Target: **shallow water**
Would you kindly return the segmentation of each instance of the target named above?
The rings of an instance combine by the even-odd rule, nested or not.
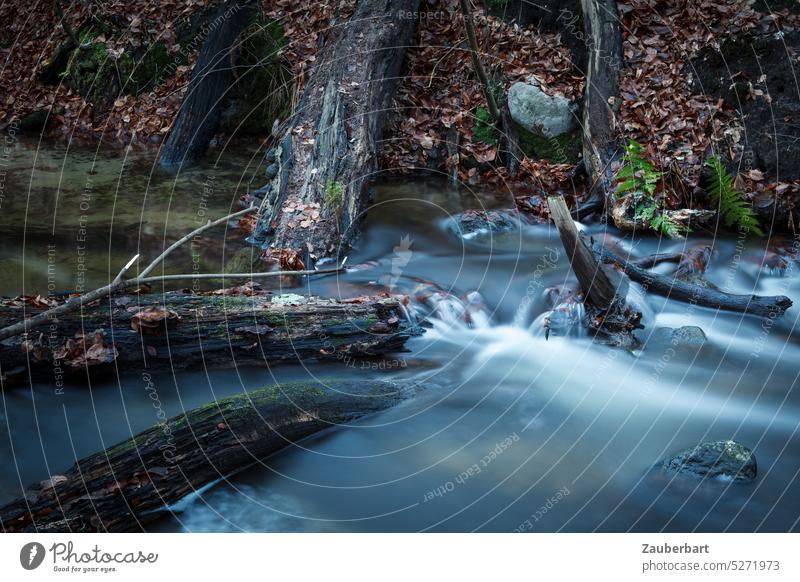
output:
[[[510,207],[510,197],[452,191],[438,182],[416,179],[382,183],[348,264],[377,261],[370,269],[314,281],[309,291],[343,296],[380,286],[409,293],[423,280],[462,296],[478,290],[488,310],[470,326],[443,313],[428,333],[409,342],[409,352],[397,355],[387,371],[332,364],[163,375],[154,378],[165,413],[170,416],[212,399],[285,379],[370,376],[415,378],[428,389],[398,407],[341,429],[314,436],[202,491],[176,508],[177,514],[158,523],[154,529],[198,531],[657,531],[797,531],[800,517],[800,464],[797,307],[774,323],[641,294],[645,343],[655,326],[700,325],[709,337],[702,349],[675,350],[650,342],[634,354],[594,344],[577,334],[544,336],[534,323],[547,308],[541,293],[547,287],[573,281],[556,233],[545,226],[525,226],[515,233],[463,242],[448,227],[448,217],[467,208]],[[62,396],[46,385],[3,392],[2,453],[6,469],[0,477],[0,496],[4,501],[18,494],[20,486],[58,472],[82,456],[112,444],[156,422],[156,414],[139,373],[119,380],[68,386]],[[197,213],[196,186],[213,174],[218,185],[208,203],[213,217],[226,213],[242,190],[249,153],[229,154],[217,169],[206,167],[177,179],[153,170],[146,155],[124,164],[110,157],[96,170],[97,198],[131,209],[96,214],[90,233],[111,233],[92,238],[93,282],[101,281],[137,248],[152,252],[193,225]],[[42,260],[27,259],[20,278],[22,248],[36,258],[40,234],[54,236],[68,249],[75,216],[60,212],[53,230],[52,198],[57,191],[60,209],[79,200],[93,152],[68,152],[51,147],[43,154],[53,168],[66,168],[59,181],[43,172],[14,177],[28,188],[5,194],[3,220],[4,293],[47,292]],[[759,478],[751,484],[673,479],[649,470],[658,460],[705,440],[734,439],[753,449],[759,464]],[[690,243],[707,242],[715,245],[711,281],[731,291],[787,295],[800,301],[796,268],[782,276],[759,269],[764,242],[742,247],[738,239],[714,240],[693,234]],[[678,250],[686,243],[643,238],[636,243],[637,255]],[[64,266],[58,288],[73,288],[74,266]],[[223,257],[209,253],[205,268],[219,268]],[[191,256],[176,256],[174,269],[187,269]],[[43,216],[47,219],[39,230],[21,226]],[[124,194],[109,174],[127,176]],[[33,211],[19,213],[27,198],[38,200]],[[583,225],[591,232],[602,234],[602,225]]]

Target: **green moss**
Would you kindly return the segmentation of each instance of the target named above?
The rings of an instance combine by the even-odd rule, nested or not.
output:
[[[110,101],[120,93],[127,94],[137,94],[145,90],[149,90],[160,84],[169,72],[170,59],[166,45],[162,42],[155,43],[137,59],[132,48],[128,47],[117,58],[113,58],[108,52],[106,44],[102,42],[93,42],[86,48],[76,48],[71,55],[67,67],[60,75],[67,85],[79,93],[93,105],[110,107]],[[91,35],[87,33],[88,38],[83,42],[91,43]]]
[[[344,188],[342,183],[338,181],[329,180],[326,184],[324,200],[326,207],[331,209],[332,211],[337,212],[341,209],[343,201],[343,192]]]
[[[485,144],[495,146],[498,144],[499,135],[494,123],[493,119],[487,108],[481,106],[476,109],[475,116],[475,122],[473,128],[473,136],[475,141]]]
[[[577,163],[582,147],[580,131],[548,139],[537,135],[523,128],[518,126],[520,148],[527,157],[544,159],[557,163]]]

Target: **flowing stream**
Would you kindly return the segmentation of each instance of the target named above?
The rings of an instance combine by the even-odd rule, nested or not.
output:
[[[797,530],[800,517],[800,390],[800,336],[795,329],[800,308],[797,270],[793,264],[783,273],[760,268],[766,242],[692,234],[691,243],[707,242],[715,248],[708,280],[733,293],[786,294],[797,304],[778,320],[721,312],[642,293],[635,284],[630,291],[644,315],[643,348],[632,353],[594,343],[565,325],[544,337],[545,289],[574,281],[556,232],[547,226],[523,226],[511,232],[464,239],[454,233],[452,216],[469,208],[511,208],[511,197],[451,189],[438,180],[396,178],[380,182],[359,242],[348,258],[348,265],[367,264],[354,272],[313,280],[309,287],[282,291],[347,296],[384,289],[428,298],[426,307],[436,306],[428,332],[408,343],[409,351],[380,364],[332,364],[158,374],[151,379],[167,417],[220,397],[284,380],[371,377],[416,379],[426,389],[392,410],[305,440],[188,498],[155,527],[163,531],[778,531]],[[111,154],[17,143],[10,156],[0,206],[0,291],[5,295],[87,290],[104,283],[136,252],[148,258],[198,224],[229,213],[257,169],[257,154],[228,150],[201,168],[173,177],[156,168],[151,154]],[[124,378],[70,383],[61,392],[46,384],[4,390],[0,410],[0,503],[19,496],[21,486],[67,469],[76,459],[116,443],[158,421],[146,382],[138,372]],[[704,482],[668,476],[650,469],[660,460],[703,441],[734,439],[755,451],[760,474],[754,483]],[[169,261],[171,272],[220,272],[236,257],[253,251],[240,243],[241,233],[220,229],[207,236],[196,251],[176,253]],[[657,327],[701,326],[708,340],[701,348],[675,348],[650,336]],[[636,256],[681,250],[687,242],[641,237],[634,246]],[[621,236],[596,223],[581,226],[596,235]]]

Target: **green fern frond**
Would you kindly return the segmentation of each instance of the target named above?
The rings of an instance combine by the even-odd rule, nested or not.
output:
[[[763,237],[763,233],[750,204],[736,188],[734,184],[734,179],[717,156],[713,156],[704,163],[711,170],[712,174],[706,186],[706,190],[713,200],[718,203],[718,210],[724,224],[729,227],[736,226]]]
[[[659,233],[673,238],[682,236],[690,232],[689,228],[679,224],[673,220],[665,213],[661,212],[653,217],[650,223],[653,230]]]
[[[615,176],[618,182],[616,190],[616,195],[621,198],[625,194],[632,191],[640,191],[653,197],[663,173],[657,170],[654,164],[645,157],[645,150],[643,146],[634,140],[630,140],[626,146],[622,161],[622,166]]]

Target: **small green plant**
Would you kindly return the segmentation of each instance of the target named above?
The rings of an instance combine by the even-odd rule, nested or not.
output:
[[[652,197],[655,193],[659,182],[663,174],[655,168],[654,164],[644,157],[644,146],[631,139],[625,149],[623,160],[623,166],[618,172],[616,178],[621,182],[617,187],[616,192],[619,197],[628,192],[637,191],[646,193]]]
[[[326,206],[330,208],[335,212],[337,212],[341,209],[343,201],[343,186],[341,182],[335,181],[329,179],[326,184],[325,191],[325,198],[324,198]]]
[[[486,107],[479,106],[475,111],[475,121],[473,130],[473,134],[475,141],[488,145],[496,146],[498,143],[498,133],[491,115]]]
[[[734,179],[717,156],[712,156],[704,165],[710,169],[712,175],[708,178],[706,189],[713,200],[718,203],[719,213],[725,225],[729,227],[736,226],[743,230],[762,236],[763,233],[749,203],[745,200],[743,196],[734,186]]]
[[[617,182],[616,194],[619,199],[629,195],[634,199],[634,215],[636,219],[647,222],[655,232],[672,237],[680,236],[688,232],[688,228],[678,224],[665,213],[663,194],[658,191],[663,175],[650,160],[645,157],[645,150],[643,146],[634,140],[630,140],[625,149],[622,166],[616,175]]]

